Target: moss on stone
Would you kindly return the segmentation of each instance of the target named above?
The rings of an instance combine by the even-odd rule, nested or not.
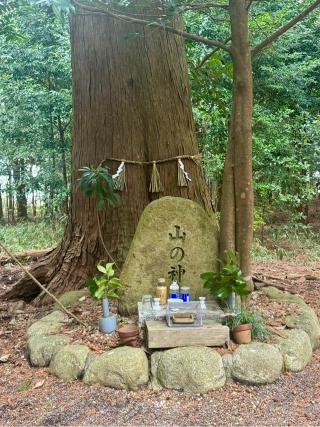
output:
[[[147,383],[149,378],[148,361],[146,354],[142,349],[129,347],[125,346],[111,350],[103,354],[98,356],[91,362],[86,370],[83,380],[85,384],[99,384],[118,389],[133,389]]]
[[[44,367],[48,366],[50,362],[53,357],[62,347],[70,343],[70,338],[66,336],[60,335],[32,335],[28,340],[27,344],[27,348],[30,361],[31,365],[39,367]]]
[[[59,296],[58,300],[61,302],[64,307],[68,307],[78,302],[81,297],[90,295],[88,289],[83,289],[81,290],[69,291]],[[61,308],[56,302],[53,309],[57,310],[61,310]]]
[[[62,348],[56,353],[51,361],[49,368],[50,372],[58,377],[62,379],[69,380],[74,380],[82,377],[86,364],[87,357],[90,351],[88,347],[84,345],[68,345]]]
[[[27,336],[28,338],[34,335],[48,335],[56,333],[60,330],[62,323],[65,319],[65,314],[60,311],[55,311],[50,314],[42,318],[30,326],[27,331]]]
[[[320,325],[318,317],[314,311],[300,296],[284,292],[274,287],[266,287],[262,288],[262,292],[270,298],[282,301],[289,304],[294,304],[298,305],[299,309],[299,313],[297,314],[285,316],[284,322],[288,328],[292,328],[304,330],[309,336],[313,350],[320,346]]]
[[[292,371],[297,372],[302,370],[310,361],[312,357],[312,348],[309,336],[305,331],[297,329],[293,329],[285,332],[286,338],[279,337],[273,336],[273,343],[277,344],[283,356],[284,362],[284,368],[288,371]]]

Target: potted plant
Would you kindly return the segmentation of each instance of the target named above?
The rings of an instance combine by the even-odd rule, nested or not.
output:
[[[228,305],[231,310],[235,310],[236,300],[236,295],[243,296],[247,295],[251,292],[247,288],[247,284],[242,274],[238,263],[238,259],[236,253],[230,250],[225,252],[226,258],[225,262],[218,260],[221,265],[220,272],[210,272],[202,273],[200,277],[204,280],[204,288],[209,289],[211,295],[226,300]]]
[[[252,339],[256,341],[266,341],[270,333],[265,325],[262,315],[257,311],[249,311],[242,309],[237,311],[235,316],[226,318],[226,325],[231,329],[234,341],[238,344],[245,344],[250,343]]]
[[[113,263],[108,263],[104,266],[98,263],[97,268],[101,275],[92,277],[87,280],[87,286],[92,296],[98,300],[102,300],[102,306],[103,314],[99,320],[100,331],[104,333],[110,333],[116,330],[117,325],[116,316],[109,311],[109,303],[108,298],[115,299],[119,299],[119,294],[123,286],[120,281],[120,279],[114,276]]]

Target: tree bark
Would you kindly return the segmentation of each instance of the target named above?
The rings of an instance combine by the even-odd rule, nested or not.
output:
[[[60,116],[58,116],[58,129],[60,141],[61,158],[62,172],[63,181],[65,186],[66,191],[67,191],[68,185],[67,166],[66,161],[66,150],[65,131],[66,127],[63,127],[62,121]],[[64,213],[68,214],[69,198],[67,194],[62,203],[61,209]]]
[[[139,161],[152,161],[180,155],[195,155],[199,153],[192,114],[184,42],[179,36],[99,15],[86,14],[74,14],[71,18],[72,68],[73,72],[73,128],[71,216],[61,245],[33,270],[33,274],[47,283],[51,292],[59,294],[67,290],[83,287],[87,277],[94,273],[97,262],[105,256],[99,237],[96,216],[96,201],[85,197],[78,188],[79,168],[88,165],[98,165],[103,160],[110,157]],[[127,165],[127,190],[121,193],[122,202],[120,206],[99,212],[103,237],[109,251],[120,266],[125,258],[141,213],[150,201],[166,195],[184,197],[196,201],[208,211],[212,212],[201,167],[191,160],[185,160],[185,166],[192,179],[188,187],[177,187],[177,160],[157,165],[164,190],[160,193],[149,193],[149,188],[152,166]],[[28,283],[28,293],[30,298],[38,292],[28,280],[24,279],[14,287],[13,296],[22,298],[26,296],[21,285]],[[115,172],[120,163],[108,161],[107,165]],[[127,37],[132,33],[139,34],[134,39]],[[47,299],[40,296],[41,303]]]
[[[234,127],[232,124],[232,115],[230,119],[227,150],[224,167],[223,174],[221,201],[220,224],[220,258],[221,260],[225,259],[225,251],[230,250],[234,251],[236,246],[235,237],[235,214],[236,216],[235,207],[235,194],[234,171],[234,146],[235,142]]]
[[[251,283],[251,254],[253,235],[253,196],[252,173],[252,116],[253,92],[251,55],[248,30],[248,13],[246,0],[229,0],[230,10],[232,41],[232,54],[234,67],[233,88],[233,108],[231,126],[231,139],[234,144],[234,188],[236,215],[235,214],[236,222],[236,249],[240,257],[240,265],[243,275],[248,278],[248,283]]]

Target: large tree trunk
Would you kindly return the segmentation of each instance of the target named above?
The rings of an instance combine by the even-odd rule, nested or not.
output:
[[[83,286],[86,278],[94,272],[96,263],[106,257],[98,235],[96,201],[85,197],[78,188],[79,168],[88,165],[97,165],[106,158],[111,157],[139,161],[154,161],[180,155],[196,155],[198,150],[190,101],[187,68],[183,41],[180,37],[158,30],[137,26],[101,15],[76,14],[71,17],[74,127],[73,133],[71,217],[61,246],[33,270],[35,274],[49,284],[50,291],[56,294]],[[193,180],[188,187],[177,187],[177,160],[158,165],[164,192],[150,194],[149,187],[152,167],[129,164],[127,168],[127,190],[121,193],[122,201],[121,206],[100,211],[103,237],[111,254],[121,266],[125,258],[139,218],[145,206],[154,199],[167,195],[185,197],[196,201],[211,212],[211,207],[205,186],[201,167],[191,160],[185,160],[185,166]],[[115,172],[120,163],[107,161],[107,165]],[[38,291],[29,283],[28,292],[30,297]],[[128,35],[136,32],[138,36],[128,40]],[[14,296],[26,296],[19,285],[20,293]]]
[[[61,159],[62,173],[65,188],[67,191],[68,185],[67,167],[66,160],[66,150],[65,131],[66,127],[63,127],[62,121],[60,116],[58,116],[58,127],[60,142]],[[68,213],[69,198],[67,194],[62,203],[61,209],[63,213]]]

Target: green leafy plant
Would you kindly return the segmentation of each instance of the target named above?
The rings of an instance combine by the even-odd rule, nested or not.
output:
[[[286,255],[287,257],[287,253],[286,249],[280,247],[276,249],[276,253],[278,258],[280,259],[278,260],[282,260]]]
[[[238,263],[238,259],[236,253],[230,250],[226,252],[226,262],[218,260],[221,265],[221,272],[210,272],[202,273],[200,277],[204,280],[204,288],[207,288],[213,296],[225,299],[232,293],[235,293],[236,295],[243,296],[247,295],[251,292],[247,288],[247,284],[243,277]]]
[[[264,319],[261,313],[257,311],[249,311],[242,309],[238,310],[235,317],[228,317],[225,323],[232,331],[237,325],[250,324],[252,325],[251,335],[252,333],[252,339],[256,341],[262,341],[262,342],[266,341],[270,335],[270,333],[265,324]]]
[[[97,209],[103,209],[107,205],[114,206],[118,204],[121,199],[119,195],[115,192],[115,184],[109,169],[100,165],[96,168],[90,167],[84,167],[79,171],[82,172],[82,177],[78,181],[80,190],[88,197],[95,197],[97,201]]]
[[[95,276],[87,280],[86,284],[90,292],[93,297],[99,300],[106,298],[119,299],[120,297],[120,291],[122,290],[123,286],[119,278],[114,276],[115,273],[113,267],[113,263],[108,263],[104,266],[98,263],[97,268],[101,274],[100,276]]]

